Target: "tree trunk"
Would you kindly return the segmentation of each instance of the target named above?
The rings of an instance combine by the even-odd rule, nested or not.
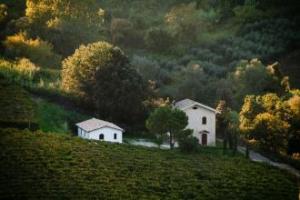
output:
[[[247,140],[246,143],[246,158],[249,158],[249,145]]]
[[[228,139],[227,132],[228,131],[224,130],[223,146],[223,154],[227,153],[226,152]]]
[[[233,136],[233,140],[234,138],[233,143],[233,155],[236,155],[238,144],[238,138],[237,133],[234,133]]]
[[[170,131],[170,149],[173,149],[174,148],[173,139],[173,135]]]
[[[233,142],[234,138],[233,133],[230,131],[227,132],[228,141],[229,149],[233,150],[234,148],[234,140]]]

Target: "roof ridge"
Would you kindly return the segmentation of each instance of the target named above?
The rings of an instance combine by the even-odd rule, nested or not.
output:
[[[76,126],[77,126],[87,131],[90,131],[105,127],[108,127],[122,130],[123,132],[124,130],[122,128],[115,124],[114,123],[99,119],[93,117],[93,118],[77,123]]]
[[[207,109],[208,110],[215,112],[217,112],[216,109],[215,109],[211,107],[196,101],[188,98],[175,102],[174,107],[181,109],[184,109],[189,107],[195,104],[196,104],[202,107]]]

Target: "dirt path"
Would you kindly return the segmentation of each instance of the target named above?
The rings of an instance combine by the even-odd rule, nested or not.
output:
[[[249,156],[252,161],[259,162],[263,162],[267,163],[272,166],[274,166],[278,168],[283,169],[288,171],[294,175],[298,178],[299,194],[299,200],[300,200],[300,171],[287,164],[283,163],[275,162],[266,157],[265,157],[258,153],[251,150],[249,152]],[[238,149],[240,152],[245,154],[246,149],[243,147],[239,146]]]
[[[287,164],[283,163],[275,162],[266,157],[265,157],[258,153],[251,150],[250,149],[249,156],[252,161],[259,162],[264,162],[276,167],[282,169],[286,170],[293,174],[297,177],[300,178],[300,171]],[[239,146],[238,149],[240,152],[245,153],[245,147],[243,147]]]

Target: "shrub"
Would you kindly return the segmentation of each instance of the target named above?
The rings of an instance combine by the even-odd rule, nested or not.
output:
[[[199,140],[196,138],[192,136],[193,131],[189,129],[183,131],[179,134],[178,141],[180,151],[188,153],[193,152],[197,152],[199,147]]]
[[[6,53],[9,57],[13,58],[18,57],[27,57],[33,62],[41,66],[52,67],[59,67],[60,60],[61,58],[57,54],[53,53],[53,46],[49,43],[40,39],[41,38],[32,39],[28,38],[27,34],[24,32],[20,32],[16,34],[11,36],[8,36],[4,42],[4,44],[6,48]]]
[[[142,47],[144,43],[143,38],[141,33],[136,30],[136,28],[134,28],[132,23],[129,20],[120,18],[114,18],[111,22],[110,33],[111,31],[111,39],[113,44],[117,45],[121,45],[133,47]]]
[[[233,9],[235,16],[235,18],[237,22],[242,24],[243,23],[252,22],[257,21],[266,17],[266,16],[265,12],[256,8],[256,5],[244,5],[242,6],[238,6]]]
[[[191,43],[192,40],[194,42],[197,36],[197,32],[199,31],[199,15],[195,2],[191,2],[193,3],[186,4],[182,4],[176,5],[167,13],[165,17],[165,21],[168,26],[179,40],[183,42],[187,42]]]
[[[155,61],[147,58],[148,57],[137,56],[139,55],[134,55],[132,59],[132,64],[133,66],[137,71],[146,81],[150,80],[155,81],[159,81],[160,79],[160,68],[159,64]]]
[[[165,52],[169,50],[170,50],[174,43],[173,38],[169,32],[166,29],[158,27],[154,27],[156,28],[150,28],[147,32],[145,38],[146,44],[149,49],[158,52]]]
[[[26,58],[22,58],[18,60],[16,64],[16,70],[21,74],[27,77],[28,77],[29,80],[33,80],[34,78],[40,70],[40,68],[38,67],[28,59]]]
[[[0,59],[0,75],[9,81],[26,88],[26,89],[37,92],[39,91],[43,93],[42,95],[44,96],[54,92],[55,93],[60,93],[60,71],[55,69],[43,68],[38,67],[27,58],[20,58],[19,60],[13,61],[2,59]]]
[[[0,73],[5,77],[11,81],[12,81],[16,80],[21,82],[23,81],[27,82],[31,82],[36,79],[38,74],[40,70],[40,68],[38,67],[28,59],[26,58],[22,58],[14,62],[12,60],[12,62],[5,60],[0,60]]]

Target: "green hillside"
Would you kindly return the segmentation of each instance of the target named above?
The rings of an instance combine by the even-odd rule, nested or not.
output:
[[[7,127],[11,126],[23,128],[29,128],[30,126],[35,127],[37,126],[37,122],[35,110],[34,106],[36,106],[34,102],[31,98],[28,92],[27,92],[21,88],[10,83],[0,76],[0,97],[1,95],[0,102],[0,127]]]
[[[45,132],[55,132],[61,134],[69,134],[74,131],[75,124],[81,121],[88,119],[89,117],[77,112],[73,110],[71,111],[66,109],[62,106],[48,101],[44,99],[34,96],[27,91],[13,83],[11,83],[4,78],[0,76],[0,96],[1,94],[0,103],[0,127],[4,128],[8,127],[21,128],[39,129]]]
[[[206,150],[201,153],[188,155],[173,151],[167,151],[122,145],[83,140],[66,136],[61,136],[39,132],[32,133],[27,131],[19,131],[11,129],[1,130],[0,135],[1,160],[0,171],[0,197],[6,199],[105,199],[213,199],[218,200],[222,199],[241,200],[245,199],[258,200],[297,200],[298,192],[295,179],[281,171],[268,166],[251,162],[243,158],[226,156],[218,154],[216,150]]]

